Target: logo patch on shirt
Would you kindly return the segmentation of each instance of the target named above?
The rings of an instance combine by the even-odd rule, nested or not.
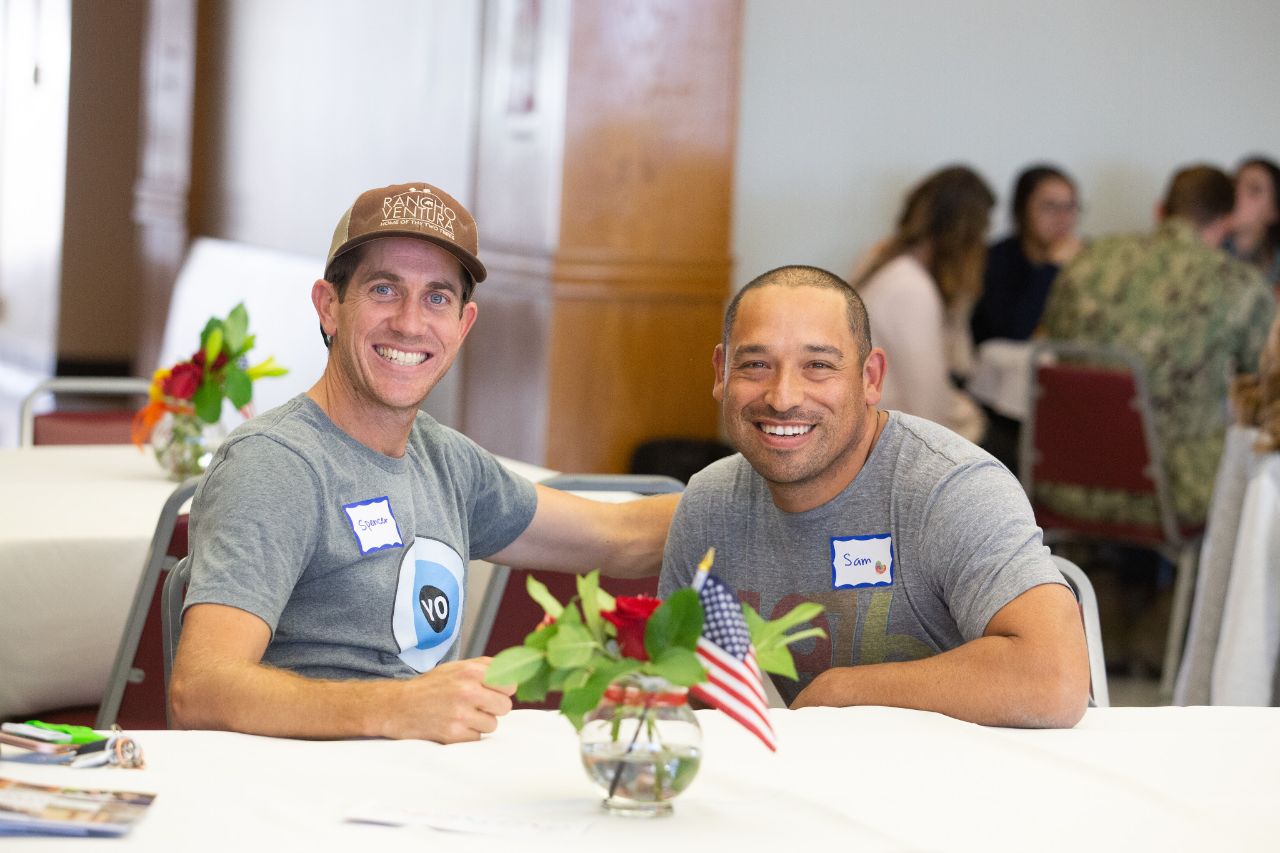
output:
[[[831,537],[832,589],[862,588],[893,585],[894,561],[891,533],[844,537]]]
[[[424,672],[432,668],[446,656],[458,638],[464,603],[465,566],[457,551],[439,540],[417,537],[401,559],[392,623],[394,638],[400,649],[398,656],[418,672]]]
[[[402,547],[403,543],[388,497],[385,496],[347,504],[342,507],[348,518],[362,555],[390,548]]]

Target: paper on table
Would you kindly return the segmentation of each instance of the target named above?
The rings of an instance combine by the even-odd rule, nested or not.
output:
[[[596,800],[573,799],[569,800],[552,800],[515,807],[476,808],[472,807],[452,808],[447,806],[416,808],[376,803],[365,803],[350,811],[345,818],[348,822],[368,823],[393,826],[426,826],[437,830],[477,834],[528,834],[572,836],[582,834],[601,816],[600,805]]]

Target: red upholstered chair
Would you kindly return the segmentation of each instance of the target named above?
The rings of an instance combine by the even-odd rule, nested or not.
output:
[[[1151,549],[1176,565],[1173,610],[1168,631],[1161,689],[1169,697],[1185,637],[1202,526],[1182,526],[1176,520],[1141,363],[1133,354],[1115,348],[1056,342],[1037,343],[1031,352],[1028,415],[1022,427],[1020,457],[1022,484],[1032,502],[1038,524],[1044,529],[1046,545],[1067,541],[1108,541]],[[1056,513],[1035,500],[1038,485],[1059,484],[1124,491],[1150,496],[1158,511],[1158,524],[1137,524],[1115,520],[1081,520]]]
[[[131,442],[131,428],[134,414],[145,402],[149,386],[148,380],[135,377],[57,377],[43,381],[23,399],[20,410],[19,442],[20,446],[75,444],[127,444]],[[45,396],[64,394],[87,398],[93,397],[110,398],[110,406],[102,408],[64,409],[35,415],[35,404]],[[124,401],[133,397],[136,405],[129,405]]]
[[[563,603],[577,595],[575,574],[547,571],[534,573],[524,569],[495,565],[477,611],[476,622],[463,653],[464,658],[496,654],[503,649],[520,644],[544,617],[543,610],[528,595],[526,589],[527,578],[532,575],[547,586],[552,595]],[[605,491],[650,495],[683,491],[683,483],[671,477],[656,475],[562,475],[543,481],[544,485],[572,492]],[[656,596],[658,577],[630,580],[602,578],[602,584],[610,594],[630,596],[641,595]],[[517,708],[558,708],[558,697],[539,703],[516,703]]]

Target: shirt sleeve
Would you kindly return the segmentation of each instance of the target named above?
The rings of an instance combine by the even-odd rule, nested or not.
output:
[[[927,564],[938,567],[935,582],[966,642],[982,636],[991,618],[1005,605],[1031,588],[1046,583],[1064,583],[1061,575],[1053,564],[1024,492],[1009,472],[992,459],[962,465],[938,483],[930,497],[919,533],[921,550]]]
[[[320,510],[316,498],[321,492],[315,472],[300,456],[266,436],[252,435],[225,444],[201,484],[194,499],[191,516],[190,582],[183,609],[199,603],[223,604],[250,612],[262,619],[274,633],[278,620],[314,551],[320,525]]]
[[[458,435],[467,454],[471,483],[469,514],[470,559],[484,559],[502,550],[521,535],[532,521],[537,505],[536,488],[532,482],[508,469],[494,456],[463,436]]]

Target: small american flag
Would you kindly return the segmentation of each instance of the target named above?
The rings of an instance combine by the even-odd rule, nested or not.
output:
[[[710,553],[694,578],[693,587],[698,593],[704,612],[703,632],[697,643],[696,653],[707,671],[709,680],[689,688],[692,694],[706,703],[723,711],[754,734],[770,749],[776,751],[776,738],[767,713],[768,701],[762,685],[762,677],[756,662],[747,626],[735,593],[724,583],[707,571],[710,561]]]

